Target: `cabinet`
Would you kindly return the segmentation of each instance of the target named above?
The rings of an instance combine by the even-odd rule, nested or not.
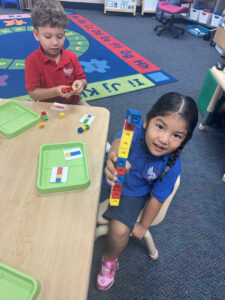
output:
[[[158,1],[159,0],[142,0],[142,7],[141,14],[143,15],[145,13],[155,13],[157,7]]]
[[[104,5],[104,13],[106,14],[107,11],[122,12],[129,13],[133,13],[134,17],[136,14],[136,0],[105,0]]]

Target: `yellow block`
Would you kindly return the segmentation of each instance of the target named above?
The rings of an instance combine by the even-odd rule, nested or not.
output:
[[[120,199],[114,199],[110,198],[110,206],[119,206]]]
[[[129,150],[131,145],[131,141],[127,139],[122,138],[120,142],[120,147],[125,149]]]
[[[118,157],[125,158],[127,158],[129,153],[129,149],[125,149],[121,147],[120,146],[118,153]]]
[[[62,174],[58,174],[57,173],[56,178],[61,178],[62,176]]]
[[[40,128],[44,128],[45,126],[44,122],[40,122]]]
[[[70,157],[71,155],[71,153],[66,153],[65,155],[66,157]]]
[[[134,132],[135,131],[125,130],[124,128],[123,133],[121,138],[127,139],[131,141],[132,141],[133,136]]]

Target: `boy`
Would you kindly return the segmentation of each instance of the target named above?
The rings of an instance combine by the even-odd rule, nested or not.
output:
[[[31,13],[32,23],[34,27],[33,32],[35,38],[40,44],[39,49],[30,54],[26,59],[25,64],[25,73],[26,89],[30,97],[35,100],[51,102],[56,102],[72,104],[89,105],[84,101],[82,100],[80,95],[87,85],[86,77],[75,53],[69,50],[63,49],[65,38],[65,29],[68,24],[68,20],[62,5],[56,0],[41,0],[36,2]],[[67,88],[75,85],[75,90],[63,92],[63,88]]]

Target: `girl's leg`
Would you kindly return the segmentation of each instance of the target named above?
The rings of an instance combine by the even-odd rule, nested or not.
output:
[[[108,246],[106,251],[103,256],[107,257],[110,261],[115,260],[124,249],[126,246],[129,240],[130,231],[128,227],[124,224],[119,221],[115,220],[111,220],[109,224],[109,230],[107,238]]]
[[[108,242],[108,247],[102,258],[101,265],[99,273],[97,277],[97,285],[98,289],[103,290],[107,290],[111,287],[114,282],[115,273],[118,268],[118,256],[126,246],[128,242],[129,238],[130,231],[128,227],[122,223],[116,220],[111,220],[109,225]]]

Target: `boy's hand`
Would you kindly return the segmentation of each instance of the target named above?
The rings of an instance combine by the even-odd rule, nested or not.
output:
[[[117,176],[116,167],[117,157],[117,153],[114,151],[110,151],[108,155],[108,160],[106,164],[105,171],[106,176],[106,180],[109,185],[114,186],[115,183],[114,182],[118,179]],[[126,162],[126,173],[130,170],[131,166],[131,165],[127,160]]]
[[[78,95],[82,93],[82,92],[86,87],[86,81],[82,80],[75,80],[72,85],[76,87],[77,88],[73,91],[73,95]]]
[[[68,91],[70,92],[66,91],[66,92],[63,90],[69,90],[67,89],[71,87],[69,86],[62,85],[57,87],[56,86],[56,90],[57,96],[59,96],[63,98],[67,98],[66,99],[71,97],[73,95],[73,91]]]

